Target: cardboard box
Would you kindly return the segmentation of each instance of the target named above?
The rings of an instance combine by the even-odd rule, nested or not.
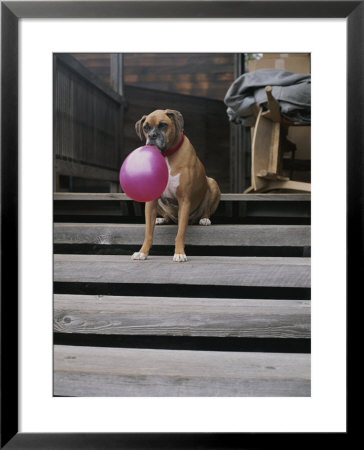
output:
[[[264,53],[262,58],[258,60],[250,60],[248,64],[248,68],[249,72],[254,71],[260,69],[269,68],[286,70],[290,72],[297,73],[311,73],[310,57],[310,53]]]

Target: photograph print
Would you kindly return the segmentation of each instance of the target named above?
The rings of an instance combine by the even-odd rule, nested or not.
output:
[[[311,397],[311,260],[311,69],[309,53],[256,53],[53,53],[53,185],[54,197],[53,396],[63,397]]]

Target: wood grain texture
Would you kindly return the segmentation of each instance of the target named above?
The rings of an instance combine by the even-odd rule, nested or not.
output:
[[[63,346],[54,346],[54,395],[73,396],[185,396],[209,396],[214,397],[229,396],[310,396],[310,355],[304,354],[249,353],[201,351],[130,349]]]
[[[295,201],[311,201],[311,195],[307,193],[302,194],[290,193],[263,193],[257,194],[221,193],[221,201]],[[102,201],[109,200],[128,201],[132,200],[124,193],[80,193],[56,192],[52,195],[55,201],[60,200],[78,201],[79,200],[98,200]]]
[[[87,164],[83,164],[72,161],[58,159],[54,159],[54,168],[57,173],[61,173],[63,175],[72,176],[91,179],[103,180],[110,181],[119,182],[119,172],[116,170],[107,169],[94,166]]]
[[[310,338],[310,301],[294,300],[276,300],[176,298],[104,296],[88,295],[59,295],[54,295],[54,331],[64,333],[84,333],[116,335],[153,335],[231,337],[288,338]]]
[[[54,154],[56,158],[55,170],[57,174],[91,179],[108,180],[117,182],[121,163],[120,156],[121,152],[120,141],[120,124],[123,99],[110,86],[106,85],[73,57],[69,54],[58,54],[54,54]]]
[[[129,256],[121,255],[66,255],[56,254],[54,258],[54,282],[92,282],[115,283],[158,283],[207,285],[302,287],[310,287],[310,258],[248,257],[215,257],[193,256],[185,263],[177,263],[172,261],[172,256],[151,256],[145,261],[133,261]]]
[[[207,227],[198,225],[188,227],[185,241],[186,245],[198,245],[211,246],[216,245],[229,246],[310,246],[310,226],[296,225],[215,225]],[[144,224],[92,224],[54,223],[54,244],[84,244],[113,245],[138,245],[143,242],[145,229]],[[155,227],[153,244],[158,245],[174,245],[177,229],[177,225],[164,225]]]

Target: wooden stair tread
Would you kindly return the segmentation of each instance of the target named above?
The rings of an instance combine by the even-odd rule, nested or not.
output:
[[[159,283],[205,285],[255,286],[304,287],[310,287],[310,258],[258,257],[240,257],[192,256],[187,263],[176,263],[172,261],[172,256],[150,256],[146,261],[132,261],[130,256],[124,255],[71,255],[55,254],[54,259],[54,282],[91,282],[114,283]]]
[[[312,196],[308,193],[264,193],[257,194],[253,193],[249,194],[239,193],[223,193],[221,196],[221,201],[310,201]],[[131,201],[133,200],[124,193],[79,193],[57,192],[53,194],[54,201],[78,201],[82,200],[89,201]]]
[[[304,225],[221,225],[205,226],[196,225],[188,227],[185,241],[186,245],[195,245],[212,246],[216,245],[227,246],[310,246],[310,226]],[[54,244],[83,244],[106,245],[139,245],[143,242],[145,228],[144,224],[72,223],[54,223]],[[160,225],[155,228],[153,245],[174,245],[177,229],[177,225]]]
[[[118,348],[103,348],[80,346],[54,346],[54,395],[89,396],[252,396],[310,396],[310,355],[286,353],[278,354],[274,353],[194,351],[183,351]]]
[[[288,300],[233,299],[161,297],[79,295],[55,294],[54,299],[54,331],[61,333],[79,333],[107,335],[153,335],[235,337],[286,338],[310,338],[310,300]]]

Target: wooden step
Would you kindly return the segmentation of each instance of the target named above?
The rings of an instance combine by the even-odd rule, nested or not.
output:
[[[220,225],[206,226],[194,225],[188,227],[185,241],[186,245],[219,246],[299,246],[310,246],[310,226],[306,225]],[[54,244],[82,244],[105,245],[139,245],[143,242],[145,228],[144,224],[118,224],[76,223],[54,223]],[[154,240],[154,245],[174,245],[177,229],[177,225],[159,225],[155,227]]]
[[[310,258],[258,257],[220,257],[192,256],[187,263],[177,263],[172,261],[172,256],[151,256],[145,261],[132,261],[130,256],[120,255],[71,255],[55,254],[54,259],[54,281],[59,282],[136,283],[154,283],[206,285],[287,287],[310,287]]]
[[[279,338],[310,338],[310,301],[298,300],[217,299],[210,298],[146,297],[101,296],[91,295],[59,295],[54,295],[54,331],[62,333],[77,333],[107,335],[154,335],[187,336]]]
[[[274,353],[251,353],[200,351],[135,349],[121,348],[105,348],[66,346],[54,346],[54,395],[69,396],[139,396],[143,397],[160,396],[186,397],[191,396],[207,396],[211,397],[226,396],[256,397],[297,396],[310,396],[310,354]]]
[[[232,193],[228,193],[224,194],[221,194],[221,201],[249,201],[247,202],[256,201],[295,201],[293,202],[302,201],[306,202],[311,200],[311,195],[308,193],[268,193],[254,194]],[[124,193],[79,193],[57,192],[52,195],[55,201],[67,200],[68,201],[109,201],[131,201],[133,200]]]

